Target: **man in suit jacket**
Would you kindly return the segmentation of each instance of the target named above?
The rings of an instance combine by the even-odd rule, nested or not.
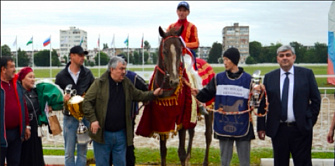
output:
[[[263,82],[267,92],[268,98],[268,113],[266,117],[259,117],[257,121],[257,129],[259,138],[264,140],[265,134],[271,138],[272,142],[274,157],[274,166],[289,166],[290,153],[292,154],[293,160],[295,166],[312,166],[311,157],[311,150],[313,134],[313,127],[317,120],[320,108],[320,103],[321,99],[317,84],[312,70],[306,68],[295,66],[293,65],[296,59],[294,48],[288,45],[285,45],[278,48],[277,53],[277,61],[281,69],[277,69],[266,74]],[[260,114],[265,112],[265,100],[262,100],[261,104],[258,110]],[[288,89],[289,90],[283,93],[283,89]],[[285,80],[287,76],[289,80]],[[285,88],[285,84],[289,87]]]

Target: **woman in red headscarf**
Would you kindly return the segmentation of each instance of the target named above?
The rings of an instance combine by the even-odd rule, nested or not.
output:
[[[28,110],[31,129],[31,137],[22,143],[22,147],[20,165],[22,166],[26,165],[33,166],[45,166],[43,155],[41,136],[38,132],[38,115],[40,115],[42,110],[40,110],[37,92],[35,86],[35,75],[33,71],[30,67],[23,67],[18,74],[18,79],[21,84],[23,88],[24,98],[26,102]]]

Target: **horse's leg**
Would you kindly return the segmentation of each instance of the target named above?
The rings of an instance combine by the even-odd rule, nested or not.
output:
[[[212,126],[213,116],[213,112],[209,112],[209,114],[207,115],[205,115],[205,124],[206,128],[205,132],[206,144],[206,148],[203,164],[203,166],[208,166],[209,161],[208,163],[209,150],[212,139],[212,133],[213,131]]]
[[[188,147],[187,150],[186,161],[185,161],[187,165],[191,157],[191,153],[193,141],[195,130],[193,127],[192,129],[188,129],[189,137]]]
[[[184,166],[185,166],[186,154],[185,148],[185,144],[186,130],[182,128],[182,129],[179,130],[178,133],[179,140],[178,155],[181,162],[181,165]]]
[[[165,136],[160,136],[160,148],[161,162],[161,166],[166,166],[166,162],[167,150],[166,144],[167,140],[167,137]]]

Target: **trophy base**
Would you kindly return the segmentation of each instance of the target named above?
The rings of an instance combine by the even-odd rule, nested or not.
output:
[[[91,139],[88,134],[88,132],[84,132],[86,133],[77,133],[77,144],[86,144],[90,142],[91,140]]]

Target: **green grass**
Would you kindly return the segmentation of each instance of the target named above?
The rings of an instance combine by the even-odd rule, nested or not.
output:
[[[136,160],[136,164],[156,165],[160,165],[160,154],[158,148],[154,149],[150,148],[136,148],[135,151]],[[251,162],[250,164],[256,166],[260,165],[260,158],[273,158],[272,149],[266,148],[257,148],[251,150],[250,158]],[[192,148],[192,154],[190,162],[193,165],[200,165],[202,164],[205,152],[205,149],[199,148]],[[168,148],[168,152],[166,160],[168,165],[179,165],[178,149],[173,147]],[[210,148],[209,161],[210,165],[220,165],[220,150],[217,148]],[[325,158],[334,159],[334,152],[312,152],[312,158],[322,158],[327,159]],[[64,150],[54,150],[44,149],[44,155],[64,155]],[[239,165],[239,161],[236,152],[234,152],[232,157],[231,166],[235,166]],[[90,161],[94,160],[93,150],[88,150],[87,155],[87,159]]]

